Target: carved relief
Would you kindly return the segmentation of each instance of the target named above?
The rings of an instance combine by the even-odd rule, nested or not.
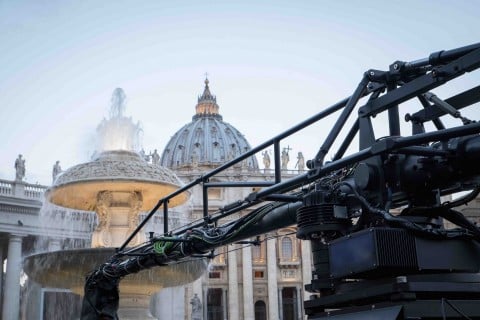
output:
[[[141,208],[143,204],[143,200],[142,195],[140,192],[133,191],[135,192],[131,192],[130,201],[130,209],[128,219],[129,227],[128,225],[129,229],[128,234],[134,233],[133,232],[138,225],[139,221],[139,213]],[[143,241],[143,240],[138,232],[137,234],[131,241],[131,245],[135,245],[138,244]]]
[[[109,209],[111,205],[112,199],[112,193],[108,191],[98,192],[97,198],[96,211],[98,219],[98,224],[95,230],[92,235],[92,247],[109,247],[112,245],[112,241],[111,237],[110,230],[111,217],[109,213]]]

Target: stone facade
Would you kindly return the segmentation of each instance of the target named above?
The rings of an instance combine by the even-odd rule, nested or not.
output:
[[[201,300],[203,320],[274,319],[304,319],[303,301],[307,296],[304,291],[304,284],[309,283],[311,278],[311,253],[308,242],[302,242],[296,238],[296,228],[292,226],[248,240],[260,240],[260,245],[256,246],[249,244],[233,244],[215,249],[215,258],[211,262],[207,273],[190,287],[183,289],[168,289],[158,294],[155,302],[159,319],[172,317],[171,305],[167,305],[173,291],[183,291],[184,301],[183,319],[193,319],[192,300],[195,296]],[[204,92],[199,98],[192,121],[175,133],[163,151],[161,164],[171,169],[186,183],[196,180],[204,173],[251,149],[244,135],[233,126],[223,121],[215,96],[211,94],[208,80],[206,80]],[[268,167],[260,171],[256,157],[252,157],[213,177],[209,182],[274,181],[274,171]],[[250,188],[213,188],[208,190],[208,207],[211,214],[226,205],[244,198],[254,190]],[[201,186],[195,186],[191,196],[191,220],[203,219],[203,191]],[[295,170],[287,170],[287,161],[282,169],[282,179],[288,179],[302,172]],[[246,214],[255,208],[250,208],[219,223],[225,223]]]

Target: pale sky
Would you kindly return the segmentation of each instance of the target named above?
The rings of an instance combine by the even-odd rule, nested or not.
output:
[[[15,174],[13,164],[18,154],[23,154],[26,161],[26,182],[50,185],[52,166],[59,159],[63,169],[89,160],[94,150],[95,127],[108,115],[111,95],[115,88],[122,87],[127,95],[127,114],[142,124],[144,131],[143,145],[147,152],[155,149],[162,150],[172,135],[185,124],[191,121],[198,95],[202,93],[204,77],[207,71],[212,93],[216,95],[223,118],[243,133],[253,147],[263,142],[351,94],[365,70],[372,68],[385,70],[396,60],[408,61],[426,57],[432,52],[451,49],[480,41],[479,2],[475,1],[248,1],[128,1],[0,0],[0,179],[14,180]],[[314,156],[331,121],[284,142],[292,148],[292,156],[301,150],[308,159]],[[479,85],[480,71],[445,89],[444,99],[457,92],[456,87]],[[465,111],[478,120],[480,114],[478,110]],[[295,165],[294,155],[289,166]]]

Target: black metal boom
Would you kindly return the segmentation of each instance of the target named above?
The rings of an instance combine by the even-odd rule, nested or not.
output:
[[[312,282],[307,288],[316,298],[304,302],[308,319],[480,319],[480,229],[453,207],[469,202],[480,193],[480,123],[463,115],[462,110],[480,101],[480,84],[443,100],[432,91],[448,82],[480,67],[480,43],[455,49],[432,53],[428,57],[411,62],[395,61],[386,71],[370,70],[365,72],[353,94],[221,166],[209,172],[160,200],[110,260],[91,273],[86,282],[82,319],[97,319],[101,313],[106,319],[115,319],[118,306],[118,283],[123,277],[150,267],[159,267],[197,256],[208,257],[210,251],[218,247],[290,225],[298,225],[297,237],[312,244],[312,253],[315,261]],[[316,156],[307,163],[309,171],[282,182],[280,167],[280,144],[282,140],[336,112],[340,115],[322,142]],[[216,175],[271,146],[274,148],[275,182],[250,181],[221,183],[209,181]],[[168,230],[168,200],[200,184],[203,189],[203,219],[175,230]],[[257,187],[261,189],[214,212],[209,213],[208,188]],[[163,236],[151,238],[143,245],[127,249],[130,241],[162,206],[165,227]],[[400,110],[406,101],[418,102],[419,110],[405,115],[405,121],[411,123],[411,136],[400,136]],[[388,113],[388,137],[377,137],[371,119],[384,112]],[[353,116],[353,123],[329,162],[326,158],[347,123]],[[251,207],[255,208],[248,214],[218,227],[218,220]],[[471,193],[453,202],[442,201],[440,197],[461,191]],[[458,126],[447,128],[440,117],[451,117],[459,122]],[[346,151],[355,144],[357,136],[358,151],[347,155]],[[446,229],[443,224],[446,219],[455,225],[454,229]],[[431,121],[436,130],[427,131],[424,124]]]

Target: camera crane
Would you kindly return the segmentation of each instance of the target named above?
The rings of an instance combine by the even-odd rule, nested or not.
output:
[[[368,70],[351,96],[337,103],[233,160],[209,172],[162,199],[111,258],[89,274],[86,280],[81,319],[117,319],[119,281],[125,276],[149,268],[180,262],[193,257],[206,257],[215,248],[284,227],[297,224],[297,238],[311,242],[314,268],[311,283],[305,287],[315,297],[304,302],[308,319],[480,319],[480,229],[454,208],[472,201],[480,192],[480,123],[463,116],[461,110],[480,101],[480,85],[443,100],[430,91],[480,67],[480,43],[455,49],[433,53],[427,58],[410,62],[396,61],[386,71]],[[280,167],[280,141],[337,111],[339,116],[314,158],[307,162],[308,172],[282,182]],[[209,182],[215,175],[273,145],[274,149],[275,182]],[[197,185],[202,185],[204,219],[173,231],[168,231],[168,203],[171,198]],[[261,189],[210,214],[208,210],[208,187],[250,187],[254,186]],[[153,236],[143,245],[127,248],[129,242],[161,206],[164,214],[164,235]],[[421,109],[404,117],[411,124],[412,136],[400,137],[399,105],[410,100],[418,100]],[[381,138],[375,136],[371,118],[383,112],[388,112],[389,136]],[[357,116],[331,161],[324,161],[326,156],[355,109]],[[253,211],[224,225],[217,225],[219,220],[254,205]],[[446,129],[441,116],[452,116],[461,123],[457,126]],[[442,202],[440,197],[463,191],[467,194],[458,199]],[[344,154],[358,135],[359,152]],[[424,124],[431,121],[436,130],[427,131]],[[451,222],[456,228],[445,229],[444,220]],[[391,214],[389,208],[398,210],[399,214]]]

